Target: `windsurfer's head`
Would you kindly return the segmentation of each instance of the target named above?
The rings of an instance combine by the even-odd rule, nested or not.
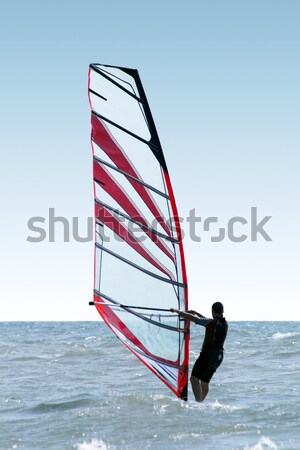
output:
[[[224,311],[224,308],[222,303],[220,302],[215,302],[212,306],[212,313],[214,317],[214,315],[218,315],[222,316]]]

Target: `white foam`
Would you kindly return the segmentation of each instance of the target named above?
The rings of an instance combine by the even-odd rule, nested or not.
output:
[[[171,440],[178,441],[187,439],[191,437],[195,438],[199,438],[201,435],[201,433],[196,433],[193,432],[189,433],[181,433],[173,434],[169,436]]]
[[[212,408],[213,409],[218,409],[226,411],[234,411],[240,408],[230,405],[222,404],[217,400],[216,399],[214,403],[209,403],[209,404]]]
[[[300,335],[300,332],[294,332],[282,333],[278,332],[272,335],[273,340],[274,339],[280,339],[292,337]]]
[[[247,446],[243,449],[246,450],[265,450],[269,449],[276,450],[278,449],[277,445],[268,437],[262,436],[258,442],[253,446],[251,447]]]
[[[77,444],[77,450],[108,450],[111,448],[108,444],[101,440],[93,439],[89,442],[85,442]]]
[[[183,402],[182,400],[182,407],[189,409],[196,410],[204,410],[209,409],[222,411],[227,412],[232,412],[237,410],[241,408],[231,405],[225,404],[221,404],[217,399],[213,402],[206,402],[208,401],[201,403],[197,402],[191,399],[189,402]]]

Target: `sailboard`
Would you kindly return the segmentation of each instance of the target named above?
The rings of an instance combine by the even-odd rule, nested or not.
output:
[[[91,109],[91,140],[93,160],[95,230],[94,271],[94,299],[90,304],[94,305],[106,324],[125,346],[180,398],[187,400],[189,352],[189,322],[170,312],[171,307],[188,310],[188,294],[182,235],[175,199],[165,159],[157,131],[139,74],[135,69],[90,63],[88,81],[89,101]]]

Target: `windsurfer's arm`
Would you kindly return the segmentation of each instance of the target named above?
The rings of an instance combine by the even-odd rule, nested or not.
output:
[[[206,317],[196,311],[192,310],[189,310],[188,312],[201,318],[206,318]]]
[[[173,308],[169,309],[173,312],[177,313],[179,316],[185,319],[196,323],[197,321],[197,317],[189,312],[181,311],[177,309]]]

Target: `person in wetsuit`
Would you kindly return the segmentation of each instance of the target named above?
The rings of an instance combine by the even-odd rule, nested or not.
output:
[[[206,328],[203,344],[200,354],[194,365],[190,379],[196,402],[202,402],[208,394],[209,388],[209,383],[216,370],[222,364],[224,350],[223,346],[226,338],[228,327],[227,321],[223,316],[224,308],[221,302],[215,302],[212,306],[212,318],[207,318],[196,312],[191,310],[186,312],[173,308],[170,311],[178,313],[179,316],[191,321]]]

